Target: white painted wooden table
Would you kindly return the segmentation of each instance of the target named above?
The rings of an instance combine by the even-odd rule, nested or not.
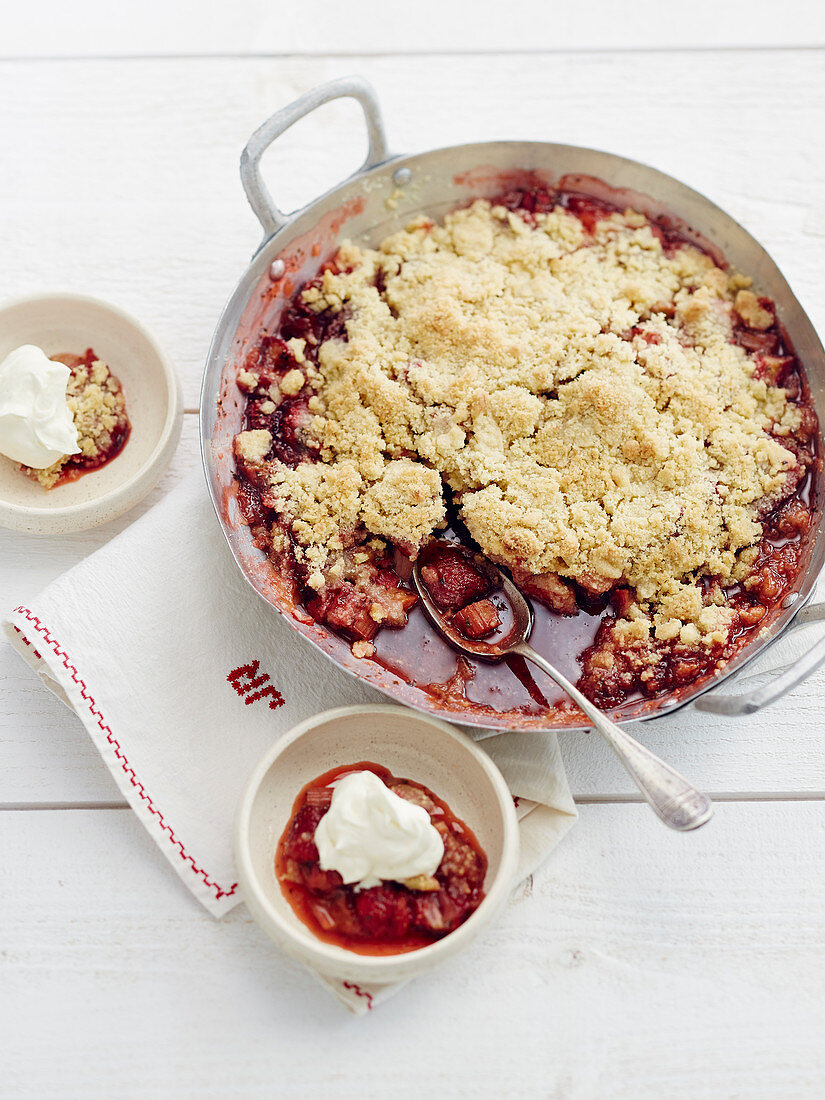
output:
[[[581,822],[478,947],[361,1020],[352,1019],[301,969],[282,957],[240,910],[218,924],[191,899],[126,807],[82,729],[3,645],[0,649],[0,828],[4,866],[0,916],[0,1092],[5,1096],[341,1096],[790,1097],[825,1096],[825,670],[769,711],[739,723],[685,713],[643,729],[647,742],[714,796],[715,821],[694,836],[673,835],[657,824],[599,741],[566,735],[563,746]],[[100,0],[4,12],[0,64],[0,267],[3,295],[67,288],[100,295],[136,313],[168,348],[181,374],[188,413],[174,467],[138,512],[97,531],[52,542],[0,531],[0,597],[9,609],[116,534],[196,465],[196,408],[200,374],[211,331],[260,234],[239,187],[236,162],[247,136],[268,114],[321,80],[360,71],[378,87],[393,148],[403,151],[502,137],[544,139],[605,148],[652,164],[706,193],[746,225],[772,252],[820,331],[825,330],[825,18],[822,6],[797,0],[777,8],[702,0],[671,14],[647,0],[619,12],[606,0],[587,5],[422,3],[402,10],[361,1],[348,5],[149,3],[129,18]],[[274,195],[289,210],[355,168],[365,147],[358,111],[347,103],[330,106],[284,138],[266,164]]]

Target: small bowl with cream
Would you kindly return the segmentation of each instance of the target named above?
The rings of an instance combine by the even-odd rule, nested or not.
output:
[[[513,884],[520,847],[514,801],[499,770],[476,744],[452,726],[400,706],[366,705],[327,711],[296,726],[273,746],[253,772],[240,804],[235,825],[235,859],[242,894],[255,920],[286,952],[327,976],[377,987],[417,976],[463,949],[493,920],[506,902]]]
[[[182,422],[182,402],[178,380],[166,355],[141,325],[118,308],[81,295],[53,294],[17,300],[0,307],[0,526],[37,534],[62,534],[100,525],[130,509],[152,488],[167,467],[179,439]]]

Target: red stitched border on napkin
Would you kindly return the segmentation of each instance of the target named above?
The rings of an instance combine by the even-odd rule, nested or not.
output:
[[[21,613],[29,621],[66,668],[75,684],[79,687],[81,696],[88,705],[91,713],[108,742],[112,746],[124,773],[128,777],[131,784],[138,792],[150,813],[155,816],[173,844],[178,848],[181,857],[204,882],[210,889],[214,890],[218,900],[233,895],[239,886],[237,882],[227,889],[223,889],[215,882],[210,879],[206,871],[198,866],[175,835],[173,829],[166,822],[161,812],[157,809],[129,763],[122,750],[75,667],[39,618],[27,608],[22,606],[15,609],[15,613]],[[21,631],[15,626],[15,630],[22,635]]]
[[[372,1011],[373,1005],[373,995],[370,993],[361,989],[360,986],[349,981],[343,981],[342,983],[345,988],[353,992],[358,996],[367,1000],[367,1009]]]

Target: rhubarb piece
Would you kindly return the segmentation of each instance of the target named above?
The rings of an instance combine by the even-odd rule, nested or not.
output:
[[[763,379],[770,385],[778,386],[782,384],[786,375],[794,366],[795,360],[793,356],[779,356],[764,354],[766,355],[757,355],[754,373],[755,378]]]
[[[473,639],[480,639],[494,632],[500,626],[501,621],[498,611],[490,599],[484,599],[475,602],[460,610],[454,617],[453,622],[466,637]]]
[[[334,593],[324,612],[324,621],[333,628],[356,640],[370,641],[378,629],[378,624],[370,613],[372,602],[366,595],[359,591],[345,581]]]
[[[771,356],[776,355],[779,348],[780,338],[778,334],[773,332],[764,332],[743,328],[736,331],[735,338],[742,348],[751,353]]]
[[[306,801],[307,806],[328,809],[332,800],[333,790],[329,787],[314,787],[307,790]]]
[[[570,584],[566,582],[556,573],[550,572],[534,575],[521,571],[513,571],[513,578],[525,594],[538,600],[553,611],[563,615],[575,615],[578,609],[575,594]]]

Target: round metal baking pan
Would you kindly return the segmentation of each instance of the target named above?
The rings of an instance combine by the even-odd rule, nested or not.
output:
[[[437,716],[471,725],[507,729],[546,728],[585,728],[577,718],[561,720],[556,712],[537,714],[446,704],[376,662],[353,657],[348,643],[314,620],[294,601],[289,578],[281,577],[253,542],[238,513],[232,438],[242,429],[244,400],[234,381],[238,368],[264,331],[273,331],[292,290],[313,277],[346,237],[373,245],[420,213],[435,220],[474,197],[490,197],[515,186],[560,186],[632,206],[651,217],[665,217],[715,257],[752,276],[759,293],[771,297],[807,377],[810,394],[822,424],[825,414],[825,351],[810,322],[775,263],[743,227],[702,195],[656,169],[606,152],[549,143],[504,141],[455,146],[410,156],[392,156],[388,151],[379,109],[372,87],[357,77],[318,87],[270,118],[252,137],[241,158],[241,173],[247,196],[264,229],[264,239],[224,310],[212,340],[202,386],[200,428],[204,469],[214,506],[232,554],[250,585],[302,635],[342,668],[394,698]],[[263,152],[287,128],[320,105],[338,97],[354,97],[364,109],[370,147],[362,168],[339,186],[287,217],[271,199],[259,171]],[[720,673],[668,694],[623,706],[616,714],[624,722],[655,718],[692,702],[701,709],[730,714],[750,713],[780,697],[825,660],[825,637],[769,684],[747,695],[718,695],[712,690],[733,675],[787,630],[825,617],[825,605],[809,605],[815,581],[825,561],[825,540],[822,536],[822,471],[816,470],[812,490],[818,513],[817,530],[810,533],[797,589],[773,612],[763,631],[733,657]]]

